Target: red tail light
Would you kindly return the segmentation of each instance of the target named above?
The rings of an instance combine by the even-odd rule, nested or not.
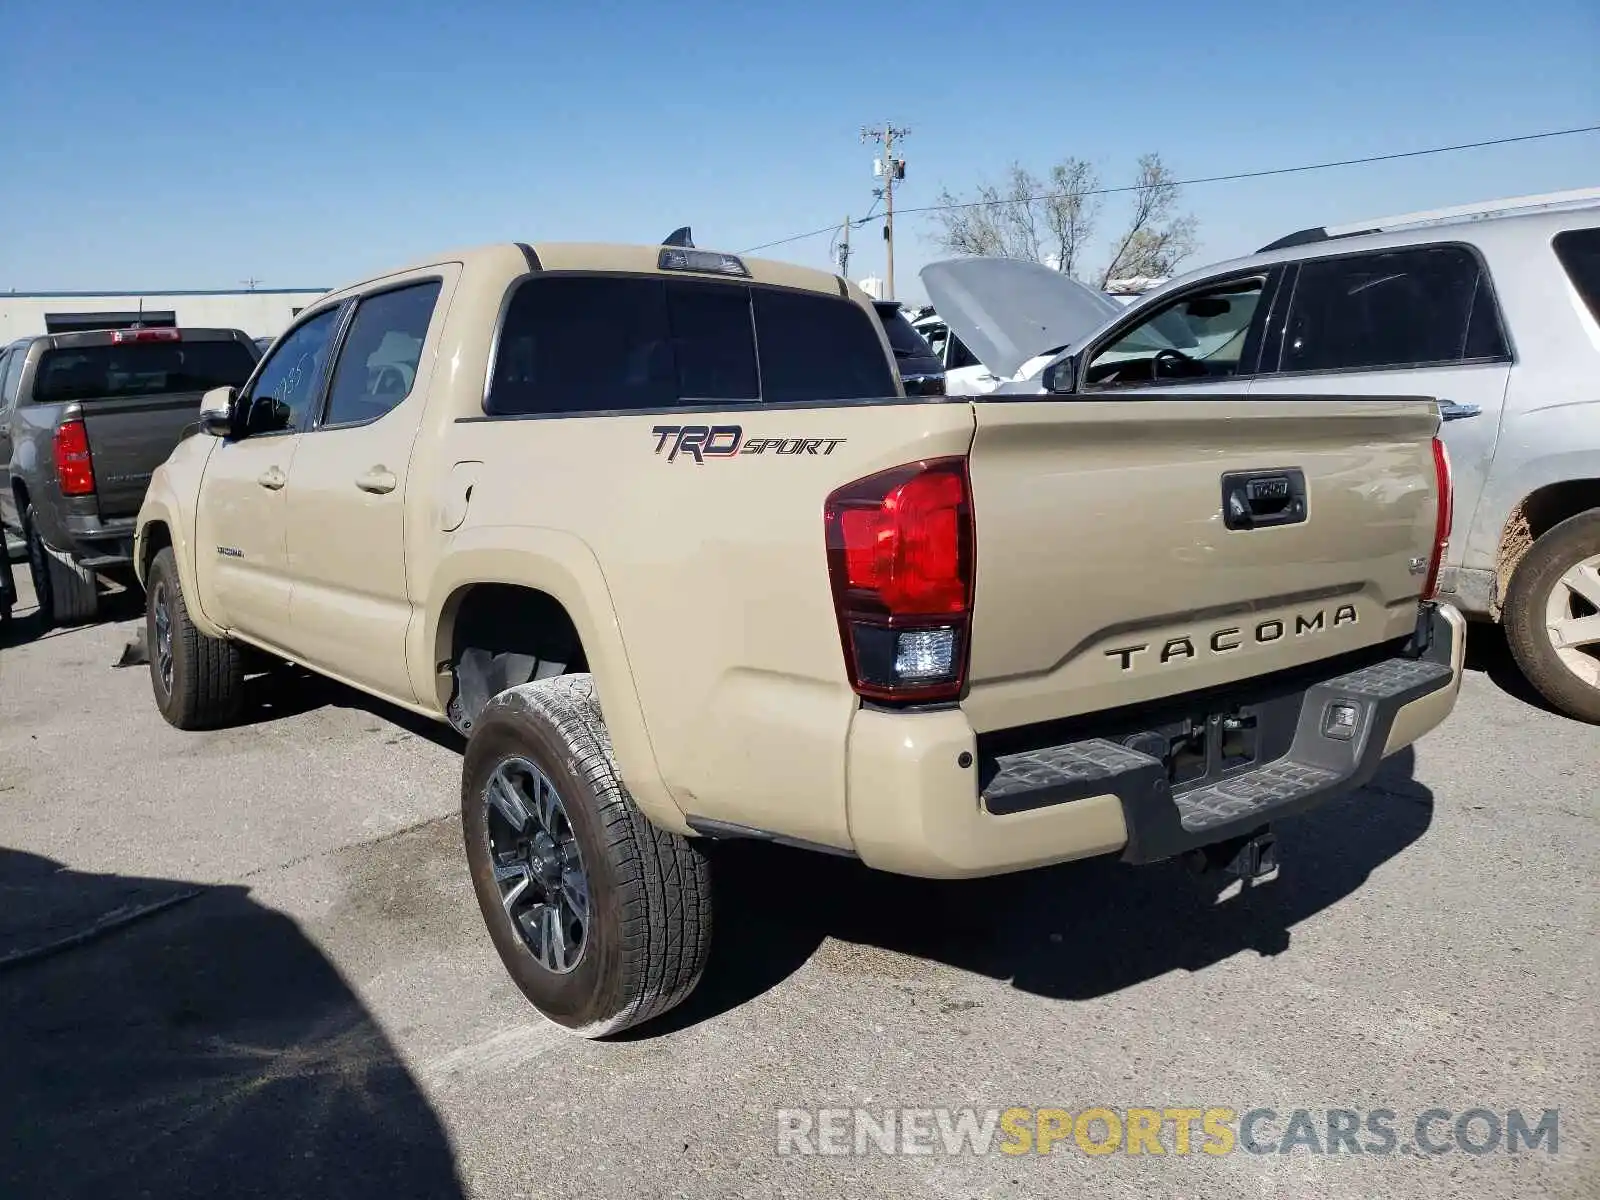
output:
[[[54,434],[54,455],[60,491],[65,496],[80,496],[93,494],[96,488],[92,460],[85,425],[80,418],[72,418],[61,423]]]
[[[141,329],[119,330],[112,333],[112,344],[164,341],[182,341],[182,334],[179,329],[167,327]]]
[[[1453,475],[1448,453],[1443,441],[1436,437],[1432,443],[1438,502],[1433,550],[1421,598],[1425,601],[1435,599],[1442,564],[1448,547],[1453,523]]]
[[[974,585],[975,534],[966,459],[957,457],[908,464],[850,483],[828,496],[824,515],[830,575],[846,664],[856,693],[871,699],[927,702],[957,699],[964,685]]]

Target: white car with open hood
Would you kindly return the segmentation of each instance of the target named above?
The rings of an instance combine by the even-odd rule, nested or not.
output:
[[[998,376],[988,399],[1055,393],[1096,409],[1095,401],[1162,400],[1191,395],[1267,404],[1331,397],[1436,397],[1443,442],[1456,466],[1456,509],[1440,591],[1474,619],[1502,622],[1521,671],[1550,703],[1573,717],[1600,723],[1600,388],[1600,189],[1586,189],[1302,230],[1275,241],[1254,255],[1203,268],[1108,314],[1092,289],[1037,264],[998,259],[963,259],[932,264],[921,273],[930,299],[952,332]]]

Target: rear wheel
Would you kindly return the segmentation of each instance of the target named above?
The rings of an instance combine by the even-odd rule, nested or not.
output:
[[[92,621],[98,613],[98,582],[93,572],[75,563],[70,556],[47,545],[37,529],[34,506],[30,503],[23,508],[22,520],[31,578],[36,597],[40,624],[46,629],[61,624],[78,624]]]
[[[590,675],[572,674],[519,685],[492,699],[476,723],[464,759],[462,810],[466,853],[474,887],[491,939],[513,980],[542,1015],[587,1037],[606,1036],[648,1020],[681,1003],[697,984],[709,951],[712,915],[709,869],[702,851],[690,840],[656,828],[642,815],[619,779]]]
[[[240,647],[229,639],[210,638],[195,627],[188,615],[172,548],[166,547],[156,555],[146,579],[146,636],[152,688],[158,709],[171,725],[186,730],[214,728],[233,723],[241,711],[244,679],[243,658]]]
[[[1539,538],[1518,565],[1507,593],[1504,620],[1508,642],[1522,672],[1546,700],[1568,715],[1600,724],[1600,511],[1590,511],[1561,522]]]

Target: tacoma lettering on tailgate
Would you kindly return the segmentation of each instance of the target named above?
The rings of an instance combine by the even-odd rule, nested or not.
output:
[[[1357,623],[1358,615],[1354,605],[1342,604],[1331,611],[1321,609],[1295,614],[1291,620],[1269,618],[1250,625],[1222,627],[1205,634],[1186,634],[1166,639],[1157,652],[1150,643],[1113,648],[1103,652],[1107,657],[1119,659],[1122,671],[1133,670],[1135,657],[1149,652],[1157,654],[1154,659],[1144,659],[1162,664],[1195,659],[1200,653],[1220,655],[1238,650],[1247,644],[1269,644],[1287,637],[1302,637],[1320,633],[1330,628]]]

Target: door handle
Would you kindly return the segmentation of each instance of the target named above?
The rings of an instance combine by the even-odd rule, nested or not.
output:
[[[261,487],[276,491],[284,487],[287,481],[287,477],[278,467],[274,466],[257,476],[257,480]]]
[[[1442,401],[1438,404],[1442,421],[1458,420],[1477,416],[1481,414],[1481,406],[1470,404],[1459,404]]]
[[[377,494],[385,494],[393,491],[397,485],[397,479],[395,475],[380,465],[357,477],[355,481],[357,487],[366,492]]]

